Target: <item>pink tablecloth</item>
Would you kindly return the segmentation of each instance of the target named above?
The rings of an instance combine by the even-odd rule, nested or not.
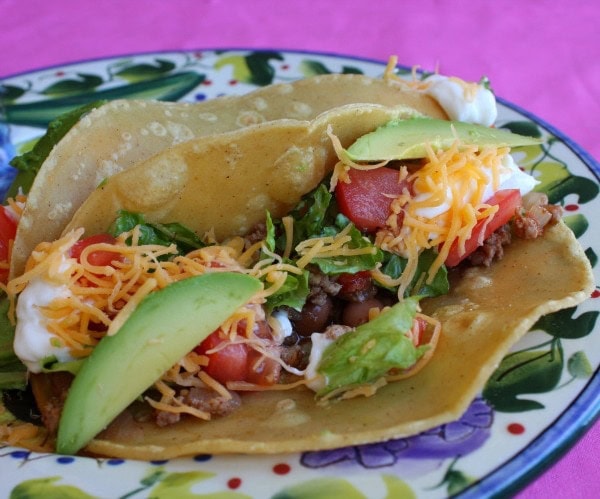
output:
[[[600,3],[568,0],[527,2],[500,0],[492,2],[429,0],[402,2],[395,0],[346,1],[192,0],[167,1],[81,0],[77,2],[66,0],[0,0],[0,78],[39,67],[105,56],[170,49],[230,48],[235,47],[311,50],[384,60],[396,53],[403,64],[431,69],[439,65],[440,72],[474,80],[487,74],[497,95],[525,108],[566,134],[596,158],[600,158],[600,44],[598,40]],[[593,497],[600,493],[600,425],[596,425],[564,458],[519,494],[521,499],[536,497]]]

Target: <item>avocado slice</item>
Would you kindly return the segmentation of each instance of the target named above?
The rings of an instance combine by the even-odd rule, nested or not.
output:
[[[415,159],[426,157],[426,145],[428,144],[434,151],[449,148],[458,138],[464,145],[476,145],[482,147],[490,146],[495,147],[511,147],[541,144],[541,139],[519,135],[506,130],[455,121],[448,121],[421,117],[412,119],[394,120],[357,139],[347,150],[351,160],[356,161],[373,161]]]
[[[101,431],[123,410],[155,382],[168,369],[216,329],[241,306],[248,302],[253,295],[261,289],[260,281],[246,274],[224,272],[206,274],[178,281],[145,297],[124,323],[115,335],[103,338],[85,362],[74,379],[66,399],[59,425],[56,449],[60,454],[75,454]]]

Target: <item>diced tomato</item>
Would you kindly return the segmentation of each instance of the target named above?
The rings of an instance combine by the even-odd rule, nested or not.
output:
[[[254,350],[250,350],[248,356],[248,370],[246,380],[251,383],[263,386],[271,386],[278,382],[281,371],[281,365],[273,359],[266,357],[261,359],[262,355],[258,352]]]
[[[108,234],[98,234],[83,239],[75,243],[70,250],[70,256],[79,260],[84,249],[93,244],[103,243],[112,244],[116,242],[115,238]],[[116,252],[98,250],[100,251],[92,251],[88,256],[88,261],[91,265],[98,266],[104,266],[111,265],[114,260],[119,260],[119,256]]]
[[[350,295],[361,291],[370,287],[372,280],[370,271],[361,271],[354,274],[350,273],[342,273],[337,276],[337,283],[341,286],[340,293],[344,295]]]
[[[421,343],[423,334],[427,327],[427,323],[424,319],[420,317],[416,317],[414,320],[412,329],[411,334],[412,339],[415,346],[419,346]]]
[[[487,238],[494,232],[509,221],[515,214],[516,211],[521,204],[521,195],[519,189],[507,189],[496,192],[485,204],[500,206],[498,210],[486,226],[486,219],[480,220],[475,226],[470,237],[465,243],[465,252],[460,254],[458,242],[456,240],[451,247],[447,258],[445,264],[450,267],[456,266],[463,260],[477,249],[483,242]]]
[[[410,185],[405,181],[399,182],[399,171],[385,166],[370,170],[364,170],[352,169],[348,172],[350,183],[338,182],[335,192],[336,198],[341,212],[346,216],[361,230],[367,232],[374,232],[378,229],[384,227],[391,213],[390,207],[394,197],[399,195]]]
[[[195,350],[199,354],[206,355],[209,359],[209,364],[204,369],[211,377],[223,384],[229,381],[245,381],[248,368],[248,349],[247,345],[240,343],[234,344],[230,344],[211,353],[207,353],[221,345],[226,340],[219,329],[207,337]]]
[[[7,211],[7,207],[1,207],[0,212],[0,261],[3,262],[8,263],[10,255],[9,254],[11,242],[15,239],[17,224]],[[0,281],[5,284],[8,280],[8,276],[9,272],[8,268],[0,268]]]
[[[281,368],[280,364],[271,358],[262,358],[262,354],[243,343],[231,343],[223,347],[219,347],[227,340],[221,330],[217,330],[205,339],[194,351],[209,358],[208,366],[204,367],[205,371],[213,378],[221,383],[225,384],[229,381],[244,381],[258,385],[267,386],[275,384],[279,379]],[[271,331],[266,321],[257,322],[256,336],[260,338],[266,338],[271,336]],[[242,334],[245,329],[245,324],[242,320],[238,325],[238,334]],[[214,348],[217,351],[211,352]]]

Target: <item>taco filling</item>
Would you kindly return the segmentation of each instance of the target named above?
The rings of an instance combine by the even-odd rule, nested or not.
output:
[[[102,231],[84,232],[99,225],[85,205],[59,240],[40,243],[29,258],[24,272],[6,284],[16,324],[14,351],[28,369],[45,428],[51,439],[58,432],[57,451],[74,454],[87,445],[87,452],[146,459],[198,452],[274,452],[331,447],[413,433],[450,419],[479,391],[491,366],[544,313],[578,303],[588,295],[592,284],[588,261],[560,219],[561,209],[535,190],[536,180],[519,169],[510,153],[510,147],[531,144],[536,140],[490,130],[485,126],[414,117],[394,120],[350,143],[336,135],[336,125],[328,124],[327,137],[336,160],[327,166],[328,174],[289,211],[272,213],[266,203],[262,220],[243,233],[224,236],[167,218],[170,212],[146,213],[123,203]],[[193,298],[171,291],[182,283],[217,274],[246,276],[253,291],[225,313],[225,318],[177,357],[137,393],[112,405],[113,415],[74,436],[75,412],[96,402],[73,395],[105,388],[83,385],[82,379],[93,378],[92,369],[110,370],[100,356],[110,357],[105,344],[117,345],[127,335],[134,357],[145,348],[129,332],[144,310],[169,310],[169,301],[179,302],[178,315],[187,315],[184,303]],[[461,282],[487,281],[495,285],[499,274],[514,275],[515,261],[533,262],[538,251],[554,259],[571,258],[570,276],[554,275],[558,290],[524,301],[511,323],[490,329],[486,297],[474,297]],[[448,390],[456,401],[425,402],[422,391],[431,393],[431,377],[449,371],[464,340],[456,337],[458,326],[469,336],[486,327],[472,345],[485,345],[485,353],[473,353],[472,366],[453,369],[466,385]],[[95,207],[94,196],[112,208],[121,181],[136,168],[112,178],[87,201]],[[383,407],[378,421],[364,411],[364,397]],[[141,376],[125,358],[115,370],[131,377]],[[179,339],[163,335],[145,339],[154,346]],[[478,307],[482,326],[465,320]],[[181,321],[166,312],[166,328]],[[175,148],[164,156],[189,158]],[[146,370],[140,354],[135,369]],[[151,331],[163,326],[145,325]]]

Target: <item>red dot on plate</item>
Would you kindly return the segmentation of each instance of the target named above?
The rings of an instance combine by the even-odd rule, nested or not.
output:
[[[282,71],[283,70],[285,70],[289,69],[289,65],[287,64],[285,64],[281,66]]]
[[[233,86],[238,84],[238,80],[232,79],[234,80],[230,80],[229,82],[230,83],[228,84]]]
[[[600,290],[597,289],[595,290],[591,293],[591,297],[593,298],[597,298],[600,297]]]
[[[568,211],[577,211],[579,208],[580,207],[576,204],[569,204],[565,206],[565,210]]]
[[[507,428],[508,432],[514,435],[519,435],[524,433],[525,432],[525,428],[522,424],[518,423],[512,423],[507,426]]]
[[[203,85],[208,86],[212,85],[212,80],[207,79],[202,82]]]
[[[239,488],[242,482],[240,478],[236,477],[235,477],[228,480],[227,484],[230,489],[235,489]]]
[[[280,463],[273,466],[273,472],[276,474],[280,475],[284,475],[290,472],[291,468],[288,464],[284,463]]]

